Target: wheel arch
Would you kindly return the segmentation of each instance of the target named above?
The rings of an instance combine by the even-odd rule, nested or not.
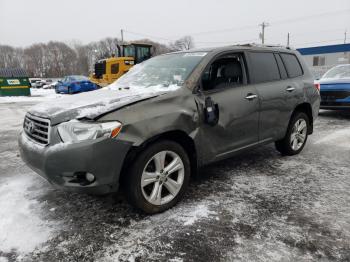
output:
[[[308,116],[309,120],[309,127],[310,127],[308,135],[313,133],[313,115],[312,108],[310,103],[305,102],[296,106],[290,118],[289,123],[293,117],[297,112],[302,112],[306,114]]]
[[[127,173],[127,170],[130,164],[134,161],[138,154],[148,146],[158,141],[163,140],[168,140],[173,141],[179,144],[183,147],[187,154],[189,158],[191,167],[191,176],[195,176],[197,172],[198,167],[197,158],[197,153],[194,141],[187,133],[181,130],[171,130],[173,131],[168,131],[154,136],[148,139],[138,146],[133,146],[129,151],[124,161],[120,177],[120,181],[123,182],[125,177]]]

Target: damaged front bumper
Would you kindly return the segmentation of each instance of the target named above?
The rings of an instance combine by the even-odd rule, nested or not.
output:
[[[19,145],[21,157],[28,166],[38,174],[46,179],[55,187],[70,191],[97,194],[104,194],[118,191],[120,173],[127,153],[131,147],[131,143],[109,138],[101,138],[93,140],[88,140],[77,143],[68,144],[64,143],[58,143],[54,145],[43,146],[33,142],[23,131],[19,138]]]

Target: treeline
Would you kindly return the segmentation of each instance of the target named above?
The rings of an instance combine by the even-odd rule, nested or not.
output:
[[[53,41],[46,43],[42,43],[34,44],[28,47],[22,48],[18,48],[6,45],[0,45],[0,68],[9,68],[20,67],[26,70],[30,77],[61,77],[67,75],[77,74],[82,75],[88,75],[91,71],[95,62],[100,59],[109,57],[113,54],[119,56],[117,47],[122,42],[117,38],[106,38],[97,42],[93,42],[86,45],[75,43],[67,44],[63,42]],[[174,51],[183,50],[193,48],[193,41],[190,36],[186,36],[174,42],[166,45],[146,39],[139,40],[132,42],[148,43],[153,45],[153,54],[156,55]]]

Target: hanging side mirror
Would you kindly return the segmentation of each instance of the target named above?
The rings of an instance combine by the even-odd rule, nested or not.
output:
[[[205,105],[204,109],[205,117],[205,121],[208,125],[213,126],[214,126],[218,123],[219,117],[219,109],[218,104],[215,104],[211,97],[207,97],[205,100]]]

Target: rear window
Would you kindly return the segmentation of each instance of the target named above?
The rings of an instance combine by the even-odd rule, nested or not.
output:
[[[299,62],[296,56],[292,54],[288,54],[282,53],[281,56],[287,71],[288,75],[290,78],[297,77],[303,75],[303,71]]]
[[[248,55],[250,55],[251,67],[251,72],[253,80],[256,83],[272,81],[280,79],[280,75],[276,60],[273,53],[263,52],[252,52]]]

